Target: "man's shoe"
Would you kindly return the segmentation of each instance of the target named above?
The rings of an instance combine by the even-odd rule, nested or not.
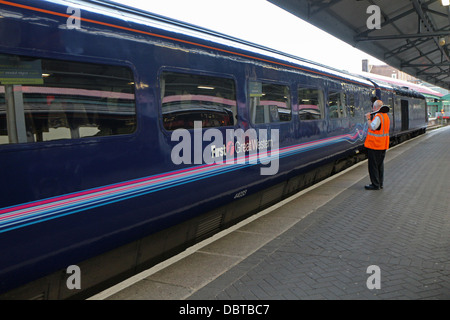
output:
[[[369,184],[371,185],[366,185],[365,188],[367,190],[380,190],[380,188],[373,186],[375,185]]]

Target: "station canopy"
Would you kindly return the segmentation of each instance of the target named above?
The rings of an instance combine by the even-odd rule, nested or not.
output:
[[[444,6],[441,0],[382,0],[378,1],[366,0],[267,0],[274,4],[362,51],[375,57],[391,66],[426,82],[431,83],[445,89],[450,89],[450,6]],[[329,54],[333,54],[332,49]]]

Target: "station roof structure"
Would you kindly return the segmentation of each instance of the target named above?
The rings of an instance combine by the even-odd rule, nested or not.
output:
[[[359,49],[396,68],[417,78],[445,89],[450,90],[450,6],[444,6],[440,0],[381,0],[377,1],[369,0],[267,0],[272,3]],[[333,54],[332,48],[329,55]]]

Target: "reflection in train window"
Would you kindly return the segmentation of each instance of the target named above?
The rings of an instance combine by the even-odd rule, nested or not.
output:
[[[194,129],[194,122],[201,122],[203,128],[214,127],[233,126],[237,121],[237,112],[236,93],[234,80],[230,79],[200,75],[168,72],[164,72],[161,77],[161,87],[162,107],[163,125],[166,130],[187,129]]]
[[[330,90],[328,95],[329,117],[329,118],[333,119],[334,118],[342,118],[346,117],[345,106],[345,94],[341,92],[338,92]]]
[[[290,98],[290,91],[288,86],[251,81],[249,84],[249,89],[251,102],[250,107],[250,111],[252,123],[256,124],[276,122],[281,122],[290,121],[292,113]]]
[[[324,110],[324,102],[323,91],[318,89],[306,88],[299,88],[298,92],[299,110],[299,120],[318,120],[323,118]]]
[[[64,139],[76,139],[85,137],[114,135],[133,133],[136,128],[136,114],[133,76],[130,70],[124,67],[100,65],[74,62],[0,55],[1,63],[12,71],[20,71],[21,78],[10,78],[3,76],[0,80],[0,143],[37,142]]]

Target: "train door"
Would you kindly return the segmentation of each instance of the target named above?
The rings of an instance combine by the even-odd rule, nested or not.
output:
[[[394,106],[394,94],[390,91],[382,91],[381,99],[383,102],[383,104],[389,106],[389,111],[388,115],[390,119],[390,130],[391,134],[394,132],[396,119],[398,115],[396,114]]]
[[[401,103],[401,130],[404,131],[408,130],[409,128],[409,104],[408,100],[403,100],[402,98]]]
[[[330,81],[328,84],[327,106],[328,124],[328,134],[334,135],[345,134],[348,129],[349,125],[349,120],[347,114],[346,101],[346,97],[344,89],[341,83]]]

